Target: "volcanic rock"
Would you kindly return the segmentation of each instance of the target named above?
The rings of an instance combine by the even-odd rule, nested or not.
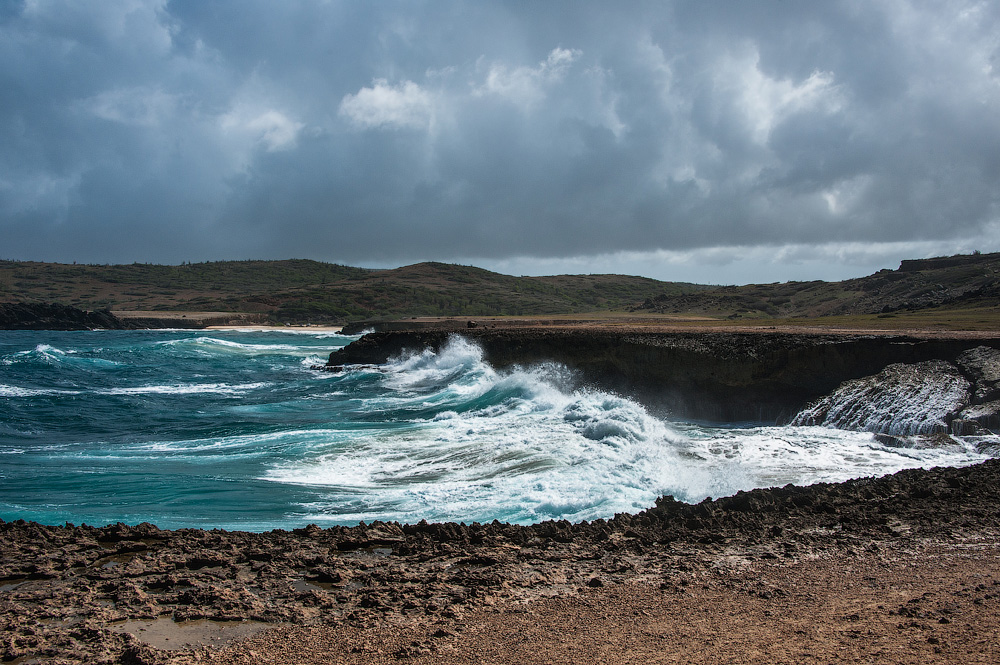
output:
[[[130,326],[112,314],[109,310],[87,311],[70,306],[51,303],[0,303],[0,329],[7,330],[81,330],[104,329],[128,329]]]
[[[929,434],[948,431],[951,422],[959,411],[968,404],[971,386],[954,365],[940,360],[919,363],[891,365],[878,374],[845,382],[832,394],[817,401],[799,413],[793,421],[794,425],[820,425],[845,429],[899,435]]]
[[[980,346],[964,352],[956,358],[956,364],[975,384],[973,399],[977,404],[1000,399],[1000,350],[984,346]]]
[[[481,345],[485,360],[497,368],[546,362],[562,363],[575,372],[579,381],[636,398],[651,408],[677,417],[714,421],[788,422],[806,405],[831,393],[844,381],[876,375],[891,364],[912,364],[932,360],[955,362],[959,355],[981,346],[965,360],[967,366],[980,369],[983,379],[976,382],[977,388],[989,385],[993,365],[981,359],[999,355],[1000,339],[930,339],[897,335],[811,334],[768,332],[624,332],[600,329],[496,328],[481,327],[462,331],[421,329],[370,333],[331,354],[328,366],[380,365],[395,357],[443,347],[452,335],[460,335]]]

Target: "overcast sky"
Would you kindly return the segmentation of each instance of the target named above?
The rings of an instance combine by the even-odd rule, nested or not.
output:
[[[857,277],[914,257],[1000,249],[1000,3],[925,0],[562,2],[330,1],[0,0],[0,258],[70,262],[178,262],[246,258],[305,258],[387,268],[425,260],[473,264],[511,274],[618,272],[681,281],[736,283]]]

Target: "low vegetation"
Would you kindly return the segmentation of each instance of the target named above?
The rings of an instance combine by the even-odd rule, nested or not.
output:
[[[279,261],[229,261],[171,266],[141,264],[119,265],[76,265],[30,262],[0,261],[0,301],[56,302],[86,309],[107,309],[131,311],[213,311],[262,312],[279,321],[345,321],[416,316],[471,316],[565,314],[594,311],[623,311],[660,293],[678,294],[701,291],[710,287],[688,284],[666,283],[646,278],[615,275],[536,277],[512,277],[473,267],[435,263],[423,263],[390,270],[369,270],[305,260]]]
[[[467,266],[427,262],[390,270],[372,270],[306,260],[264,261],[222,261],[173,266],[142,264],[116,265],[85,265],[11,261],[0,261],[0,302],[52,302],[87,309],[158,311],[220,311],[261,313],[279,322],[337,322],[429,316],[546,316],[613,312],[629,318],[699,317],[734,323],[765,320],[780,326],[809,320],[903,329],[920,321],[928,325],[953,325],[960,320],[967,327],[996,327],[1000,302],[1000,254],[974,254],[903,262],[898,270],[883,270],[869,276],[840,282],[796,282],[717,287],[618,275],[515,277]]]

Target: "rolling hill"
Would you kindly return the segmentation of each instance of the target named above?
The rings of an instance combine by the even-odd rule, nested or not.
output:
[[[373,270],[307,260],[210,262],[175,266],[142,264],[114,265],[86,265],[9,261],[0,261],[0,302],[49,302],[91,310],[104,309],[157,312],[178,311],[215,311],[257,313],[284,322],[339,322],[424,316],[528,316],[614,312],[634,316],[702,316],[720,319],[780,319],[870,315],[890,317],[916,311],[997,309],[1000,302],[1000,254],[974,254],[903,261],[899,268],[840,282],[793,282],[724,287],[660,281],[620,275],[568,275],[541,277],[513,277],[469,266],[429,262],[387,270]]]
[[[548,315],[598,311],[623,311],[654,296],[695,293],[711,287],[663,282],[647,278],[612,275],[536,277],[512,277],[473,267],[438,263],[422,263],[389,270],[371,270],[305,260],[279,261],[227,261],[172,266],[141,264],[117,265],[78,265],[31,262],[0,261],[0,301],[51,302],[82,308],[140,311],[223,311],[265,313],[277,321],[337,321],[416,316]]]

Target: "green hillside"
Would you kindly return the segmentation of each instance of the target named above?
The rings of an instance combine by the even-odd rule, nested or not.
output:
[[[514,277],[468,266],[424,262],[390,270],[372,270],[306,260],[262,261],[227,261],[171,266],[141,264],[119,265],[76,265],[0,260],[0,302],[49,302],[91,310],[107,308],[122,311],[216,311],[261,313],[277,321],[339,322],[424,316],[527,316],[615,312],[632,316],[695,315],[723,319],[783,319],[871,315],[890,317],[916,311],[997,309],[1000,304],[1000,254],[977,254],[904,261],[898,270],[882,270],[870,276],[838,282],[797,282],[721,287],[669,282],[619,275],[568,275],[541,277]]]
[[[693,293],[710,287],[662,282],[646,278],[612,275],[537,277],[512,277],[473,267],[438,263],[422,263],[390,270],[368,270],[306,260],[278,261],[229,261],[171,266],[140,264],[120,265],[74,265],[30,262],[0,261],[0,301],[56,302],[86,309],[161,311],[226,311],[266,313],[278,321],[337,321],[416,316],[469,316],[567,314],[596,311],[623,311],[655,295]]]
[[[682,313],[735,318],[840,316],[866,314],[886,314],[946,307],[960,309],[979,307],[996,307],[1000,302],[1000,254],[992,253],[903,261],[897,270],[882,270],[870,276],[838,282],[793,282],[713,288],[693,294],[662,293],[645,301],[634,309],[648,313]]]

